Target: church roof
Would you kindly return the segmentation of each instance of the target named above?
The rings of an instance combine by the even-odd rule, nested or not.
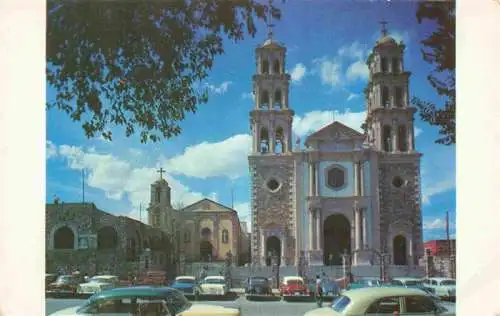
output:
[[[365,135],[337,121],[335,121],[330,124],[313,133],[307,137],[305,144],[308,145],[309,141],[320,140],[345,139],[364,139]]]
[[[235,210],[220,203],[219,203],[207,198],[205,198],[201,200],[189,205],[182,208],[181,211],[196,212],[236,212]]]
[[[272,38],[268,38],[265,42],[260,45],[259,44],[259,48],[268,48],[281,49],[285,49],[285,46],[281,43],[277,41]]]

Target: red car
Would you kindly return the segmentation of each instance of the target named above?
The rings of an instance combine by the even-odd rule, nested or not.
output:
[[[298,276],[287,276],[283,278],[283,279],[280,285],[280,295],[285,299],[292,297],[308,297],[312,295],[312,294],[305,283],[302,277]]]

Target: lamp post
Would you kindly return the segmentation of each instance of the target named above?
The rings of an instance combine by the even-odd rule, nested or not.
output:
[[[279,255],[275,252],[277,251],[273,251],[271,254],[271,262],[273,271],[276,273],[276,286],[279,287]]]

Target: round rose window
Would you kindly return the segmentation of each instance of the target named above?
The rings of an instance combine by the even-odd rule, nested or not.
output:
[[[267,188],[271,191],[275,191],[279,188],[280,184],[276,179],[270,179],[267,183]]]
[[[397,176],[395,177],[394,178],[392,182],[393,186],[397,187],[398,188],[402,186],[403,186],[404,182],[404,181],[401,177]]]

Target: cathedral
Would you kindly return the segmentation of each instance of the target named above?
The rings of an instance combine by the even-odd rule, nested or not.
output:
[[[306,261],[309,265],[340,265],[347,260],[354,266],[376,264],[383,260],[388,264],[402,266],[416,266],[423,252],[420,171],[421,154],[415,151],[414,120],[415,108],[409,106],[409,73],[404,66],[405,45],[388,36],[385,25],[366,62],[369,70],[369,80],[364,92],[367,116],[361,133],[337,121],[333,122],[308,136],[304,143],[306,149],[292,148],[292,127],[294,112],[289,103],[290,74],[286,73],[286,47],[274,39],[271,31],[266,41],[255,49],[256,73],[252,76],[255,99],[254,107],[250,112],[250,125],[253,144],[248,158],[251,181],[251,198],[252,228],[251,250],[252,264],[268,266],[273,258],[283,265],[298,265]]]

